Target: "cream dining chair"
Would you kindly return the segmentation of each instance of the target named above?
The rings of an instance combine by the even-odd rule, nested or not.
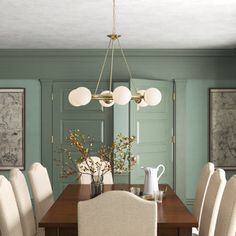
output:
[[[225,171],[222,169],[218,169],[216,170],[215,170],[210,179],[206,193],[202,211],[201,219],[199,229],[199,234],[195,234],[195,233],[192,235],[207,236],[214,236],[215,227],[220,204],[224,190],[226,184]]]
[[[194,216],[198,221],[199,224],[201,216],[201,215],[205,197],[206,192],[210,178],[214,171],[214,164],[210,162],[208,162],[208,163],[203,166],[205,167],[203,167],[199,177],[196,190],[194,203],[192,212]]]
[[[30,195],[25,177],[24,176],[21,171],[17,168],[13,168],[12,170],[11,168],[9,179],[11,183],[15,196],[18,207],[19,212],[23,231],[24,236],[32,236],[36,235],[39,236],[39,235],[43,236],[44,234],[43,228],[38,228],[35,221],[33,209],[31,200]]]
[[[80,175],[78,182],[81,184],[90,184],[91,182],[91,177],[89,169],[88,171],[87,169],[86,173]],[[113,184],[113,179],[111,171],[108,171],[108,172],[104,174],[103,179],[103,183],[106,184]],[[93,163],[97,163],[96,162],[100,163],[104,164],[103,163],[99,157],[93,156],[92,155],[91,159]],[[80,170],[83,166],[87,166],[86,162],[85,161],[77,165],[78,170],[82,172],[85,172]],[[95,173],[95,175],[98,175],[98,173]],[[87,173],[89,174],[86,174]]]
[[[216,224],[214,236],[235,236],[236,234],[236,174],[229,179],[229,180],[226,185],[222,198]]]
[[[24,236],[23,233],[21,224],[20,217],[16,201],[12,187],[10,183],[4,176],[0,176],[0,227],[2,236]]]
[[[90,236],[92,235],[101,236],[107,235],[118,236],[124,235],[125,236],[157,236],[157,206],[156,202],[147,201],[140,198],[129,192],[125,191],[110,191],[102,194],[90,200],[84,201],[80,201],[78,204],[78,236]],[[88,221],[90,225],[88,228]]]
[[[52,205],[54,202],[53,192],[48,174],[47,169],[44,167],[39,163],[33,163],[28,173],[30,182],[31,184],[34,202],[36,214],[36,220],[38,226],[38,223]]]

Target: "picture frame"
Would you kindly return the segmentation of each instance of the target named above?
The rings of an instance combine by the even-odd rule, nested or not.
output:
[[[227,170],[236,170],[236,88],[210,88],[209,91],[209,160],[215,164],[215,167],[220,167]]]
[[[0,88],[0,170],[9,170],[14,167],[18,167],[21,171],[25,169],[25,88]]]

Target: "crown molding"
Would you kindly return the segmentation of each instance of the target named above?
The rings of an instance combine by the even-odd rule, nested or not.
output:
[[[236,57],[236,49],[124,49],[125,55],[129,57],[187,57]],[[103,57],[105,54],[105,49],[0,49],[0,57],[92,57]],[[115,56],[122,56],[120,52],[115,52]]]

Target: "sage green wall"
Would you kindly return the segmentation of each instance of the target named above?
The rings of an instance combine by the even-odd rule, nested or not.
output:
[[[125,50],[128,62],[133,72],[133,78],[156,79],[175,79],[177,91],[176,98],[177,108],[176,127],[177,131],[176,144],[176,182],[177,192],[186,203],[190,206],[194,195],[196,180],[202,166],[208,159],[208,130],[208,102],[207,97],[208,91],[208,87],[222,86],[227,87],[235,87],[236,75],[236,59],[234,50]],[[48,80],[50,85],[54,81],[96,81],[98,77],[101,65],[104,58],[104,50],[0,50],[0,87],[26,87],[26,170],[32,162],[41,160],[41,106],[40,87],[39,79]],[[124,64],[122,63],[121,54],[115,58],[114,73],[114,81],[128,81],[128,74]],[[50,115],[42,121],[46,129],[51,129]],[[51,106],[50,96],[43,98],[43,103],[46,108]],[[108,68],[104,73],[108,75]]]
[[[208,88],[236,88],[236,76],[235,80],[231,80],[223,79],[219,81],[213,80],[191,80],[187,81],[186,92],[186,161],[185,165],[186,171],[186,201],[190,206],[193,201],[197,179],[203,166],[208,160],[209,155],[208,142],[209,137],[208,120],[209,111],[208,102]],[[236,171],[226,171],[227,177],[228,179],[232,174],[236,174]]]
[[[25,158],[26,162],[25,169],[25,174],[27,175],[26,171],[27,171],[32,163],[41,161],[41,91],[40,84],[38,80],[26,80],[22,79],[16,80],[4,80],[1,76],[0,83],[1,88],[7,87],[5,88],[25,88]],[[0,174],[8,177],[9,171],[0,171]]]

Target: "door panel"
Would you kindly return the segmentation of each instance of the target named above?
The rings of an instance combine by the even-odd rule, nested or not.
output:
[[[82,83],[74,82],[56,82],[53,86],[53,140],[54,138],[53,147],[53,156],[54,160],[57,159],[64,163],[65,159],[63,152],[59,150],[69,146],[69,144],[65,142],[65,138],[67,135],[69,130],[80,129],[84,134],[88,135],[93,136],[95,140],[94,147],[95,153],[100,144],[110,144],[112,137],[112,110],[108,108],[104,108],[96,101],[91,101],[88,105],[80,107],[74,107],[69,103],[68,99],[68,95],[71,90],[77,87],[82,86],[88,87],[91,91],[95,90],[96,83],[92,83],[86,82]],[[56,197],[60,193],[67,184],[76,181],[76,176],[71,177],[62,179],[60,178],[61,172],[61,167],[55,164],[53,166],[53,186]],[[73,152],[72,155],[76,158],[80,157],[79,156],[78,152]],[[101,89],[106,88],[107,84],[102,83],[100,87]]]
[[[131,135],[135,135],[137,139],[134,148],[134,153],[138,155],[138,159],[137,164],[131,172],[131,183],[144,183],[144,172],[141,168],[141,166],[148,167],[155,167],[162,163],[167,169],[160,180],[160,183],[167,183],[173,186],[173,174],[172,139],[173,111],[172,91],[173,87],[172,82],[166,81],[162,81],[138,79],[133,79],[131,85],[132,93],[135,93],[135,89],[146,89],[152,87],[158,88],[162,94],[162,101],[156,106],[140,107],[134,102],[131,103],[130,123]]]

